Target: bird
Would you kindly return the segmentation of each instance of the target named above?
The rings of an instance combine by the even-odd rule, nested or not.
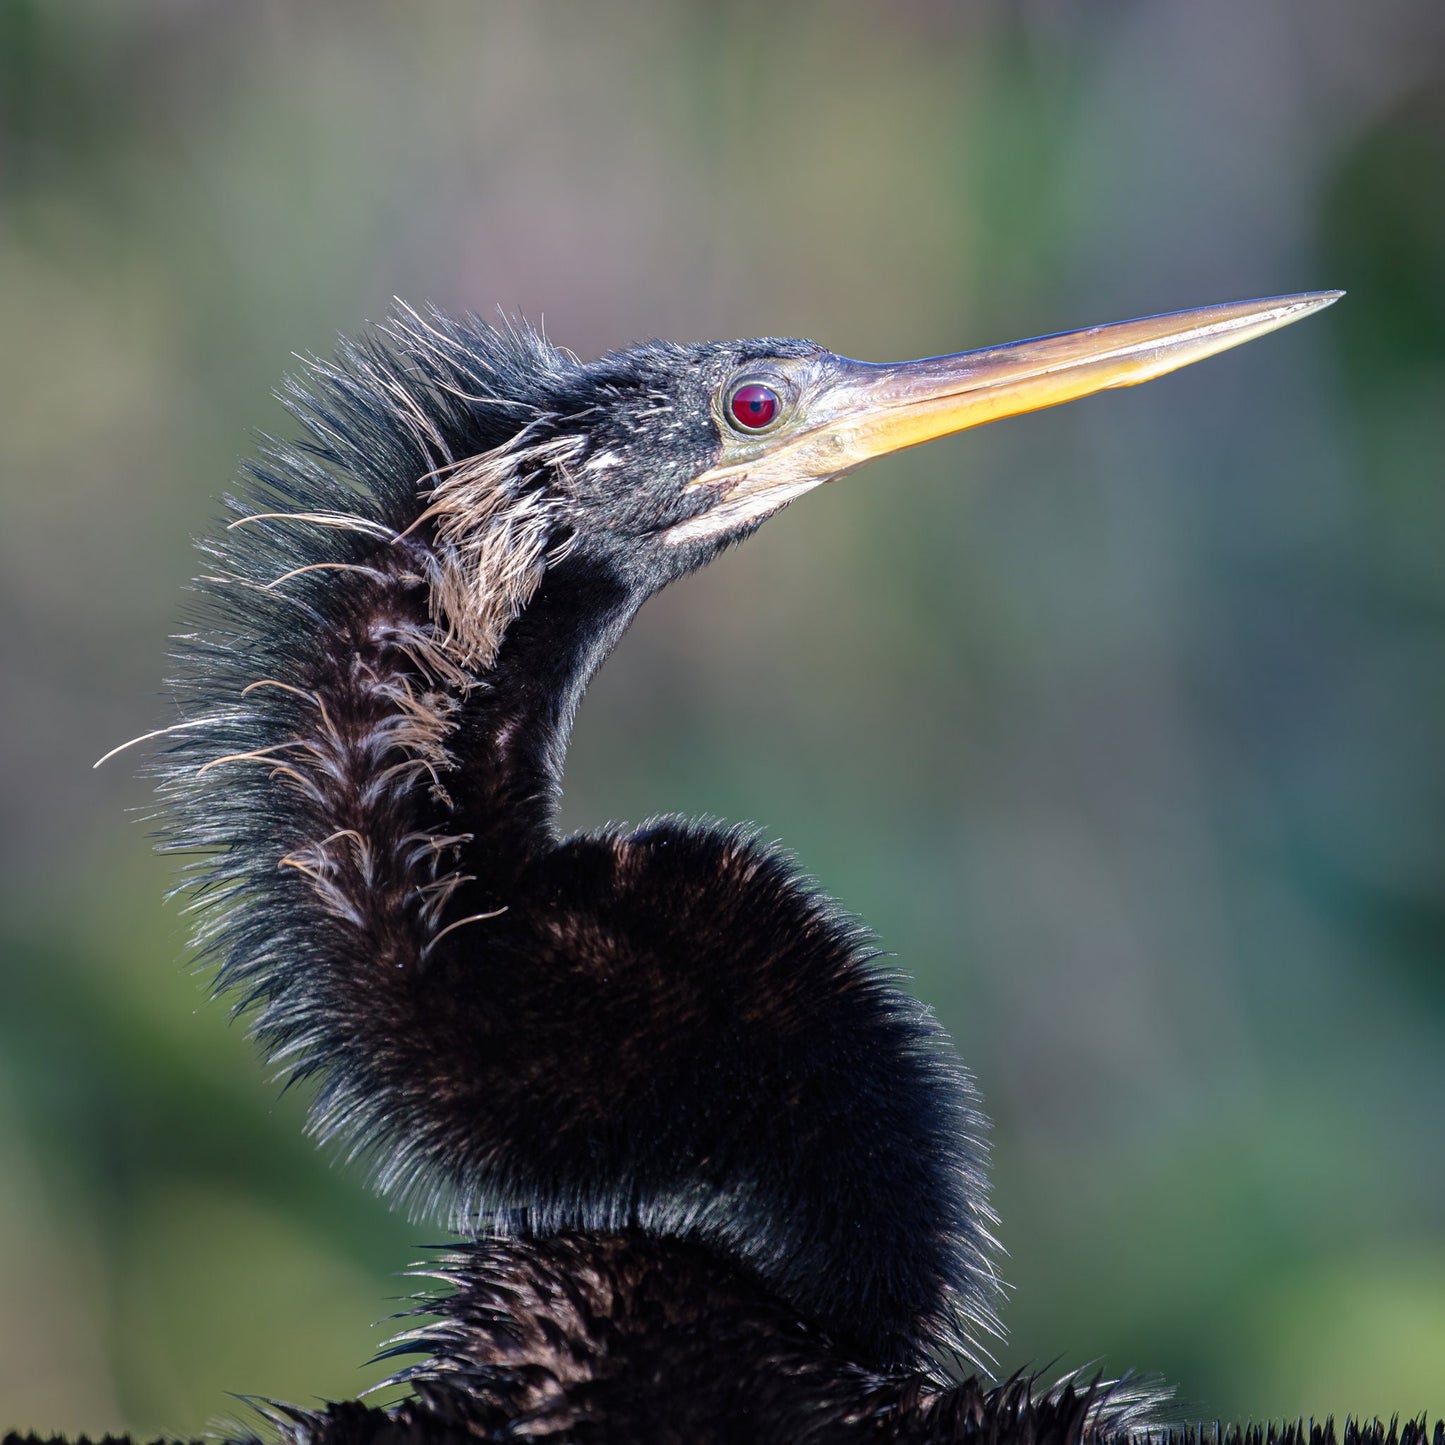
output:
[[[309,1129],[395,1203],[453,1236],[388,1356],[406,1393],[398,1405],[256,1406],[295,1445],[458,1440],[827,1442],[964,1439],[981,1431],[1040,1442],[1114,1438],[1142,1425],[1150,1391],[1075,1375],[1049,1387],[1024,1374],[991,1384],[1002,1289],[980,1096],[940,1025],[883,961],[872,935],[754,830],[670,817],[564,836],[557,817],[568,738],[582,695],[644,602],[746,538],[793,500],[879,457],[981,424],[1155,377],[1318,312],[1342,293],[1326,291],[1212,306],[904,363],[859,363],[801,339],[642,344],[584,361],[526,325],[403,307],[284,384],[296,437],[262,441],[209,541],[170,687],[175,719],[153,735],[165,834],[197,909],[196,952],[280,1076],[310,1086]]]

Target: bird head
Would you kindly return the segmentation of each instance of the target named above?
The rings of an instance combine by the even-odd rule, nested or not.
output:
[[[989,422],[1113,388],[1134,385],[1287,325],[1333,302],[1341,292],[1319,292],[1202,308],[909,362],[878,364],[850,360],[807,340],[771,338],[695,345],[644,344],[560,371],[543,420],[526,429],[522,441],[551,454],[559,511],[577,546],[628,565],[649,588],[698,566],[802,494],[883,455]]]
[[[430,454],[448,459],[432,474],[431,509],[443,565],[433,591],[472,662],[484,663],[552,565],[567,557],[572,574],[605,580],[633,608],[669,582],[700,567],[799,496],[876,458],[994,420],[1151,379],[1284,326],[1332,303],[1341,292],[1315,292],[1201,308],[908,362],[875,364],[839,356],[808,340],[771,338],[689,345],[650,341],[585,363],[532,332],[407,315],[394,324],[391,337],[431,380],[430,399],[412,406],[424,426],[436,412],[439,387],[454,413],[460,408],[468,444],[457,461],[456,436],[434,436]]]

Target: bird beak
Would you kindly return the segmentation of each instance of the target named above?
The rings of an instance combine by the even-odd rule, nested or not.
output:
[[[690,485],[717,488],[716,501],[707,512],[671,528],[665,539],[673,543],[717,534],[760,518],[806,491],[878,457],[995,420],[1067,402],[1101,390],[1138,384],[1288,325],[1335,302],[1344,292],[1324,291],[1200,308],[1058,334],[985,349],[903,363],[869,364],[825,353],[799,376],[797,405],[779,427],[754,437],[737,436],[720,417],[725,446],[720,461]]]

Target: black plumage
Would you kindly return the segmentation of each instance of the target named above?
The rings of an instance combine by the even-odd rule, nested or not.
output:
[[[986,1363],[998,1295],[981,1118],[971,1084],[932,1015],[903,992],[861,927],[748,831],[668,820],[562,838],[554,823],[567,737],[581,694],[644,600],[749,533],[778,506],[872,456],[1000,415],[1154,374],[1307,313],[1333,297],[1307,297],[1204,311],[905,366],[868,368],[794,339],[682,347],[655,342],[585,364],[530,331],[404,312],[286,390],[303,438],[265,448],[209,554],[194,631],[181,641],[174,722],[160,758],[171,848],[186,855],[200,907],[199,950],[284,1075],[315,1080],[313,1131],[366,1159],[379,1189],[464,1236],[431,1325],[401,1342],[414,1399],[393,1409],[278,1413],[277,1425],[299,1439],[833,1440],[961,1438],[1008,1417],[1014,1436],[1042,1441],[1121,1432],[1139,1421],[1137,1392],[957,1383],[959,1362]]]
[[[595,539],[548,515],[537,585],[486,666],[471,670],[432,609],[448,559],[434,521],[419,526],[418,478],[505,447],[524,421],[530,448],[566,448],[581,479],[598,448],[627,446],[626,414],[672,405],[684,428],[674,476],[626,473],[611,483],[636,502],[641,536],[666,521],[663,487],[680,488],[710,460],[707,405],[667,394],[657,373],[705,371],[709,390],[749,355],[658,348],[584,368],[529,334],[430,323],[373,340],[291,397],[312,443],[275,453],[238,511],[328,516],[326,524],[278,516],[231,528],[206,588],[215,623],[188,645],[184,711],[216,721],[178,732],[165,764],[179,850],[200,850],[218,982],[252,1007],[263,1047],[293,1075],[320,1075],[315,1128],[369,1154],[379,1186],[467,1231],[486,1219],[527,1234],[636,1227],[715,1245],[881,1367],[924,1365],[933,1349],[963,1347],[969,1320],[991,1328],[993,1294],[978,1117],[965,1079],[935,1022],[871,962],[868,938],[748,834],[662,819],[637,830],[558,839],[552,825],[568,726],[585,683],[647,594],[665,580],[661,565],[608,528]],[[502,474],[498,527],[525,528],[552,476]],[[599,404],[624,418],[594,433]]]

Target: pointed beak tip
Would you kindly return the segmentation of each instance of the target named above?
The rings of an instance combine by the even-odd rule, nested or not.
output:
[[[1341,288],[1283,295],[1275,300],[1273,311],[1260,314],[1258,319],[1265,322],[1263,330],[1268,331],[1292,324],[1331,306],[1346,294]]]
[[[1303,293],[1298,298],[1299,307],[1302,311],[1311,312],[1329,307],[1345,296],[1346,292],[1342,289],[1332,289],[1315,292]]]

